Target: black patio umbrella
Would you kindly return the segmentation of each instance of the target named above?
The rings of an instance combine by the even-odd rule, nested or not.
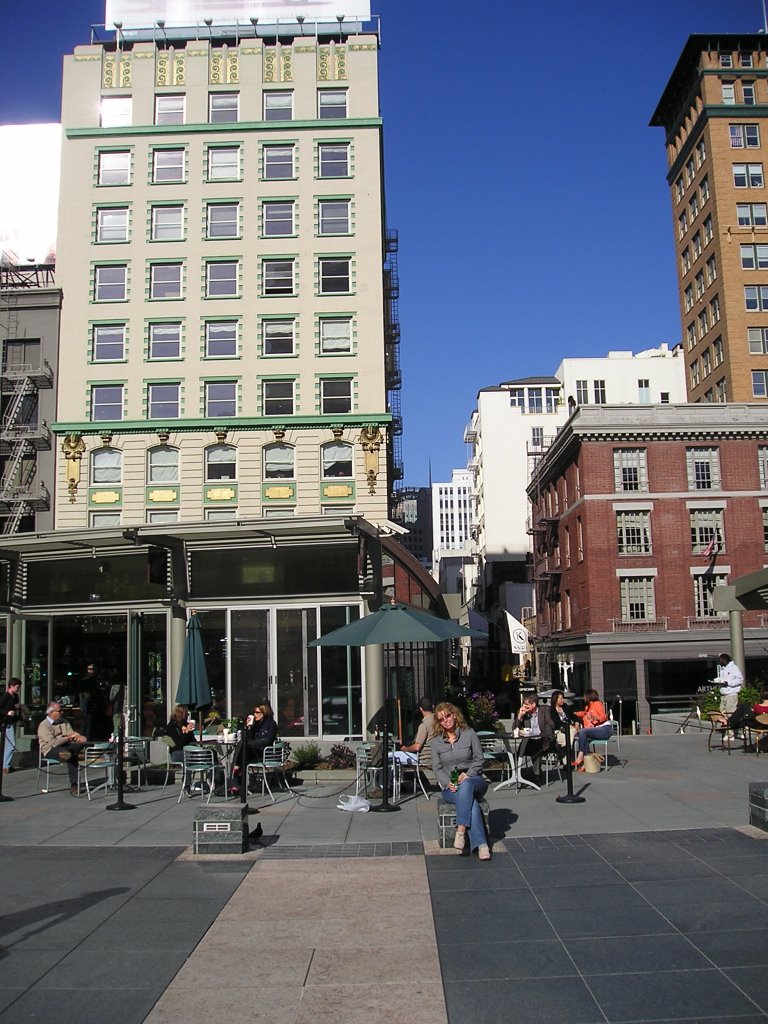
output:
[[[176,703],[188,706],[190,710],[198,711],[200,730],[202,741],[202,712],[212,706],[211,691],[205,662],[200,621],[194,608],[187,624],[187,633],[176,695]]]
[[[339,628],[309,643],[308,647],[321,646],[336,646],[359,647],[377,644],[394,644],[421,642],[438,642],[463,636],[484,637],[484,633],[460,625],[451,620],[441,619],[405,605],[393,602],[384,606],[376,612]],[[384,714],[383,745],[384,782],[382,803],[370,809],[376,811],[395,811],[397,807],[390,804],[388,799],[389,743],[388,716]],[[390,699],[388,673],[385,679],[385,709]]]

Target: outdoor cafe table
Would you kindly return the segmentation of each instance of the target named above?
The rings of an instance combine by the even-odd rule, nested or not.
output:
[[[521,742],[530,736],[530,731],[524,733],[521,729],[514,732],[497,733],[498,738],[502,741],[510,766],[510,775],[508,779],[502,781],[494,787],[494,792],[511,785],[522,786],[527,786],[537,791],[541,788],[537,785],[523,778],[520,771],[518,753]]]

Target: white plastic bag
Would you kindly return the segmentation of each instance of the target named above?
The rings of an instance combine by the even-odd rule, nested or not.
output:
[[[370,810],[371,805],[368,800],[358,796],[352,795],[342,795],[336,808],[350,812],[366,812]]]

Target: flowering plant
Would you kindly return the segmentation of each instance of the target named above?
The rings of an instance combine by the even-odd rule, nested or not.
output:
[[[474,728],[495,728],[499,715],[496,706],[496,695],[490,691],[467,693],[465,700],[467,717],[470,725]]]

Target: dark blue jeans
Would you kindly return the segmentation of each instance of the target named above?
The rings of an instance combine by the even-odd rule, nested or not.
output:
[[[471,850],[475,849],[482,844],[488,844],[482,814],[478,803],[487,791],[488,785],[487,781],[481,777],[468,777],[461,782],[456,792],[446,788],[442,792],[443,799],[456,806],[456,816],[457,824],[468,828]]]

